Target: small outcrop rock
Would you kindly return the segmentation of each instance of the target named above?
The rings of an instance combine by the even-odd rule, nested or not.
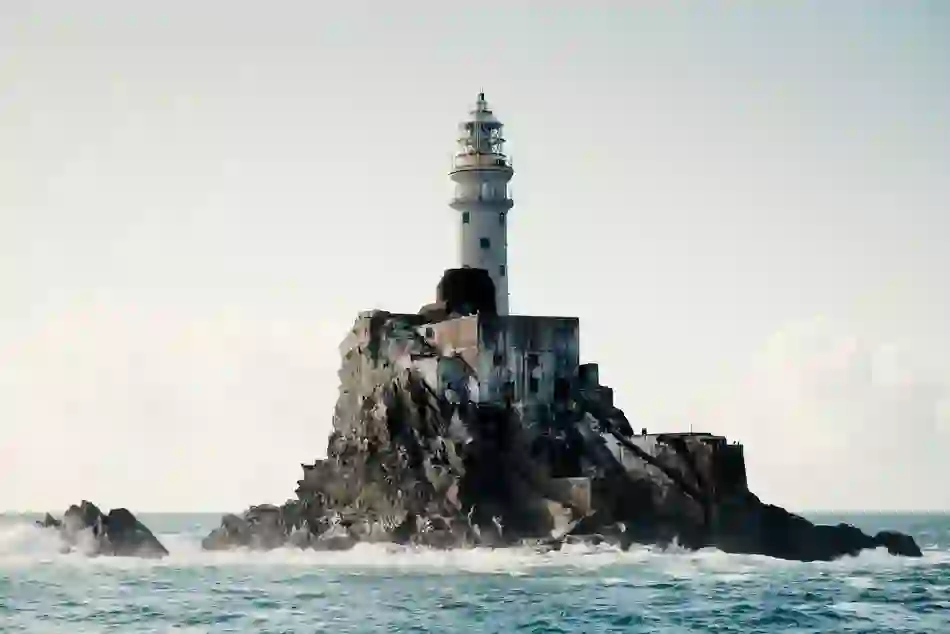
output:
[[[103,514],[95,504],[84,500],[78,505],[71,505],[64,514],[62,520],[58,520],[48,513],[38,526],[59,531],[64,543],[64,551],[76,550],[91,555],[156,558],[164,557],[168,552],[155,536],[128,510],[124,508],[113,509],[107,514]]]
[[[889,553],[893,555],[909,557],[922,557],[922,552],[919,546],[911,536],[895,531],[888,530],[878,532],[873,538],[875,546],[886,548]]]
[[[232,514],[228,514],[222,517],[221,524],[202,540],[202,548],[206,550],[223,550],[242,547],[248,547],[251,543],[251,533],[249,523],[239,516]]]

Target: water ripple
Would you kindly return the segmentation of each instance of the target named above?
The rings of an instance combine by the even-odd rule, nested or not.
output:
[[[347,633],[406,632],[761,632],[950,632],[950,521],[936,517],[926,530],[934,542],[923,560],[901,560],[877,552],[830,563],[781,562],[762,557],[725,555],[716,551],[666,552],[645,548],[623,553],[607,549],[576,549],[542,555],[525,550],[448,552],[370,547],[343,553],[304,553],[289,550],[266,553],[203,553],[196,547],[201,533],[170,535],[172,556],[159,562],[60,555],[30,527],[16,526],[16,534],[0,541],[16,547],[0,552],[0,632],[14,634],[98,633],[102,632],[182,634],[322,632]]]

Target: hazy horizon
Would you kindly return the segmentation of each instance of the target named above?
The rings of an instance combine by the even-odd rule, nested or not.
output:
[[[337,388],[338,345],[361,310],[414,311],[433,299],[440,274],[455,262],[455,221],[447,174],[458,122],[481,89],[503,123],[515,164],[508,259],[512,313],[580,316],[582,361],[596,361],[635,429],[716,431],[745,444],[750,486],[763,500],[798,510],[950,511],[950,280],[950,5],[938,2],[821,1],[684,4],[593,2],[574,8],[513,2],[400,5],[357,1],[333,6],[287,1],[278,8],[243,2],[9,2],[0,13],[0,341],[0,509],[61,510],[80,499],[142,511],[233,510],[292,497],[302,464],[324,455]]]

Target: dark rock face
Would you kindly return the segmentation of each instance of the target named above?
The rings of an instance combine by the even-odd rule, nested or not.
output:
[[[890,554],[911,557],[921,557],[922,553],[919,547],[915,541],[911,536],[895,531],[885,530],[877,533],[873,538],[876,547],[885,547]]]
[[[208,550],[219,550],[237,546],[258,549],[271,549],[284,545],[288,538],[288,531],[284,509],[271,505],[260,505],[249,508],[242,516],[230,514],[223,517],[221,525],[203,540],[202,547]]]
[[[749,493],[747,499],[735,501],[722,506],[723,520],[717,528],[713,543],[730,552],[767,554],[778,558],[807,561],[829,561],[845,555],[856,555],[867,549],[885,548],[892,554],[919,558],[922,554],[914,539],[901,533],[885,531],[871,537],[853,526],[844,523],[833,526],[816,525],[777,506],[764,504]]]
[[[155,558],[166,556],[168,552],[155,536],[125,508],[112,509],[107,515],[103,514],[95,504],[84,500],[80,505],[71,505],[64,514],[62,520],[57,520],[47,513],[43,521],[37,523],[41,526],[58,530],[63,539],[65,550],[79,549],[93,555],[129,556]]]
[[[475,371],[466,356],[434,346],[425,317],[375,312],[362,314],[344,345],[340,391],[325,459],[305,466],[294,499],[281,506],[253,506],[241,516],[228,514],[204,542],[205,549],[297,547],[331,550],[346,549],[359,542],[390,542],[442,548],[531,544],[541,548],[557,548],[566,541],[608,542],[625,548],[633,544],[679,544],[688,548],[715,547],[733,553],[753,553],[794,560],[827,560],[882,546],[896,555],[921,556],[913,537],[888,531],[872,537],[849,525],[819,526],[777,507],[763,503],[747,489],[743,448],[711,434],[635,434],[622,412],[613,406],[612,390],[599,384],[595,365],[580,366],[573,385],[555,385],[553,401],[540,407],[508,402],[488,403],[472,398],[479,386]]]

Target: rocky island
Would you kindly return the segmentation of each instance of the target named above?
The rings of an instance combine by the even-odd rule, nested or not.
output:
[[[574,541],[613,544],[624,549],[633,544],[676,544],[688,548],[714,547],[730,553],[754,553],[792,560],[827,560],[881,547],[893,554],[917,557],[922,553],[911,536],[887,531],[871,536],[850,525],[821,526],[758,499],[748,487],[743,446],[713,433],[650,433],[635,428],[614,404],[612,388],[601,384],[596,363],[580,363],[578,318],[508,314],[507,217],[513,205],[507,186],[514,172],[503,148],[502,126],[480,93],[474,108],[459,127],[458,151],[450,173],[456,189],[450,205],[458,214],[459,266],[446,270],[437,287],[436,301],[411,314],[377,310],[360,314],[341,346],[340,386],[325,458],[305,465],[293,499],[280,506],[259,504],[238,515],[227,515],[203,542],[204,549],[296,547],[329,550],[347,549],[359,542],[384,542],[440,548],[527,546],[545,550]],[[103,515],[93,504],[70,507],[61,523],[50,517],[42,524],[60,529],[68,546],[77,544],[80,534],[91,534],[95,553],[162,556],[168,551],[124,508]]]
[[[600,383],[597,364],[580,362],[578,318],[508,315],[507,217],[513,205],[508,186],[514,172],[504,149],[503,127],[481,94],[459,129],[458,146],[450,176],[456,187],[450,205],[458,214],[459,267],[447,270],[437,286],[437,301],[412,314],[371,311],[360,315],[342,345],[339,394],[325,458],[305,465],[293,499],[280,506],[258,505],[239,515],[227,515],[203,543],[204,549],[297,547],[345,550],[358,542],[392,542],[442,548],[524,545],[550,550],[572,540],[613,543],[625,549],[632,544],[679,544],[688,548],[715,547],[732,553],[755,553],[794,560],[827,560],[879,547],[899,555],[922,555],[912,537],[891,531],[871,536],[850,525],[817,526],[801,517],[760,501],[747,486],[743,446],[711,433],[649,433],[635,430],[614,402],[612,389]]]
[[[164,557],[168,552],[155,536],[128,510],[124,508],[113,509],[107,514],[102,513],[96,505],[84,499],[79,505],[71,505],[65,512],[61,520],[47,513],[44,519],[37,523],[40,527],[58,531],[63,543],[62,552],[78,551],[88,555],[127,556],[154,558]]]
[[[361,314],[341,347],[340,387],[325,459],[304,465],[294,498],[281,506],[259,505],[240,515],[227,515],[203,543],[204,549],[297,547],[342,550],[362,541],[421,545],[439,548],[527,545],[549,550],[569,541],[607,542],[625,548],[635,543],[717,548],[730,553],[753,553],[794,560],[826,560],[882,547],[893,554],[920,557],[921,551],[911,537],[892,531],[870,536],[850,525],[822,526],[759,500],[747,487],[743,446],[711,433],[650,433],[635,430],[613,402],[613,391],[599,382],[597,364],[579,364],[578,320],[574,318],[497,315],[491,281],[483,269],[464,268],[446,271],[438,290],[439,301],[412,315],[374,311]]]

